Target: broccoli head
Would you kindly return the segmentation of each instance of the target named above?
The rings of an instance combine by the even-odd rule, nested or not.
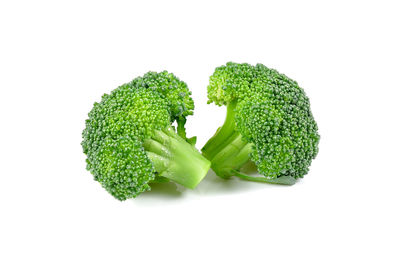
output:
[[[225,122],[209,140],[202,149],[203,155],[212,161],[212,168],[220,177],[227,178],[234,175],[249,180],[283,184],[293,184],[297,178],[302,178],[308,171],[312,161],[318,153],[319,134],[317,125],[311,113],[309,100],[303,89],[298,86],[297,82],[261,64],[254,66],[245,63],[241,64],[229,62],[224,66],[218,67],[210,78],[210,83],[208,87],[208,93],[209,103],[213,102],[219,106],[227,105],[227,113]],[[250,176],[243,172],[243,167],[254,167],[265,177],[256,177]]]
[[[188,86],[172,74],[165,71],[160,73],[151,72],[117,88],[110,93],[104,95],[99,103],[95,103],[89,114],[83,134],[82,148],[87,157],[87,168],[106,190],[117,199],[122,200],[135,197],[141,193],[151,189],[149,183],[170,180],[189,188],[194,188],[205,176],[210,166],[210,162],[197,151],[187,138],[184,127],[187,115],[193,115],[194,104]],[[179,136],[172,125],[173,121],[177,121],[180,134]]]

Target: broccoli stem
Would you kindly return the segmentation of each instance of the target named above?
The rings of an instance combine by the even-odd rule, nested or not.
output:
[[[212,168],[217,175],[223,178],[228,178],[234,175],[231,170],[239,170],[244,164],[248,162],[252,151],[252,145],[244,141],[239,133],[235,129],[235,121],[234,119],[237,100],[230,102],[227,106],[227,115],[224,124],[219,128],[215,134],[205,145],[202,149],[202,154],[212,162]]]
[[[239,133],[234,133],[234,135],[230,137],[228,141],[229,141],[227,145],[222,149],[212,157],[211,162],[211,168],[215,171],[217,175],[223,178],[228,178],[234,175],[231,170],[237,170],[241,168],[245,164],[249,161],[250,157],[250,153],[252,152],[252,145],[244,141]]]
[[[196,136],[189,138],[187,138],[186,133],[185,126],[186,122],[186,118],[184,117],[179,117],[177,120],[177,133],[180,137],[184,139],[190,144],[194,146],[196,144],[197,138]]]
[[[202,151],[203,154],[206,158],[211,159],[227,145],[233,140],[234,140],[236,135],[235,130],[235,123],[234,119],[237,100],[230,102],[227,106],[227,112],[224,124],[219,128],[217,130],[215,134],[209,139],[207,143],[203,146]]]
[[[167,178],[188,188],[194,189],[198,184],[206,175],[210,167],[210,162],[203,156],[191,145],[175,133],[174,129],[171,127],[164,129],[155,131],[152,137],[145,140],[143,146],[155,169],[159,176]]]

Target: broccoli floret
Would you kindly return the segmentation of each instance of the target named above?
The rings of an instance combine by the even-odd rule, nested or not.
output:
[[[187,85],[172,74],[165,71],[160,73],[151,72],[117,88],[109,94],[105,94],[100,102],[95,104],[89,114],[83,134],[82,148],[87,157],[87,168],[106,190],[117,199],[122,200],[135,197],[141,193],[151,189],[149,183],[170,180],[189,188],[194,188],[205,176],[210,166],[210,162],[205,158],[187,141],[176,133],[172,123],[178,121],[179,130],[185,136],[184,124],[187,115],[193,115],[194,104]]]
[[[245,63],[241,64],[229,62],[224,66],[218,67],[210,78],[210,83],[208,87],[208,93],[209,103],[213,102],[219,106],[227,105],[227,113],[225,122],[209,140],[202,149],[203,155],[212,162],[212,168],[220,177],[227,178],[234,176],[249,180],[283,184],[294,184],[297,178],[302,178],[308,171],[312,161],[318,153],[319,134],[317,125],[311,113],[309,100],[303,89],[298,86],[297,82],[261,64],[254,66]],[[244,173],[242,167],[254,167],[265,177],[254,177]]]

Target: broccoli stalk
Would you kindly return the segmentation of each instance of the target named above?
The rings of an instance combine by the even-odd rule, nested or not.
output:
[[[222,127],[217,130],[214,136],[209,139],[202,149],[203,156],[212,161],[212,168],[220,177],[227,178],[231,177],[233,175],[232,170],[239,170],[249,159],[249,155],[252,151],[252,145],[242,140],[241,135],[235,129],[235,123],[234,118],[237,101],[232,101],[227,106],[227,113],[225,121]]]
[[[186,187],[191,189],[195,188],[204,177],[210,168],[210,162],[205,158],[191,145],[175,133],[174,129],[170,126],[162,130],[158,130],[154,132],[152,137],[144,141],[143,146],[150,160],[152,161],[154,168],[158,175],[169,179]]]

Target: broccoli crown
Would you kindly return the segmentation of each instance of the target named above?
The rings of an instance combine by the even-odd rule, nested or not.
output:
[[[136,138],[125,135],[115,138],[107,135],[103,140],[99,142],[99,146],[96,151],[91,151],[87,159],[87,168],[92,174],[95,180],[99,182],[111,195],[120,200],[124,200],[135,197],[141,193],[150,190],[149,182],[153,181],[156,177],[156,172],[151,162],[143,148],[141,142]]]
[[[150,72],[146,73],[143,77],[139,77],[127,84],[132,85],[148,88],[161,94],[167,101],[169,108],[171,116],[172,121],[176,120],[180,117],[185,117],[189,115],[193,115],[194,106],[194,102],[191,97],[191,93],[186,83],[178,79],[174,74],[165,71],[158,73],[154,72]]]
[[[234,116],[233,121],[235,125],[234,130],[238,132],[244,141],[252,144],[253,150],[250,154],[250,158],[256,164],[258,172],[270,179],[282,176],[290,176],[296,178],[300,178],[307,174],[311,161],[317,156],[319,137],[317,125],[311,113],[309,100],[303,89],[298,86],[297,82],[261,64],[254,66],[247,64],[238,64],[229,62],[224,66],[218,67],[210,78],[208,89],[209,102],[214,102],[218,105],[224,105],[235,104]]]
[[[246,97],[251,95],[252,91],[248,89],[253,89],[252,82],[255,77],[255,72],[254,67],[246,63],[240,64],[229,62],[224,66],[216,67],[214,74],[209,78],[208,95],[209,100],[208,103],[214,102],[217,106],[226,105],[230,102],[235,99],[242,99]]]
[[[95,180],[100,182],[103,187],[117,199],[122,200],[134,197],[143,192],[150,189],[148,183],[154,180],[158,174],[143,145],[145,140],[152,137],[155,131],[165,129],[176,119],[193,113],[194,105],[187,87],[185,83],[181,81],[172,74],[165,71],[160,73],[150,72],[141,77],[135,79],[131,82],[118,87],[109,94],[104,95],[99,103],[95,103],[86,120],[86,127],[83,132],[82,148],[87,157],[87,168],[93,175]]]

